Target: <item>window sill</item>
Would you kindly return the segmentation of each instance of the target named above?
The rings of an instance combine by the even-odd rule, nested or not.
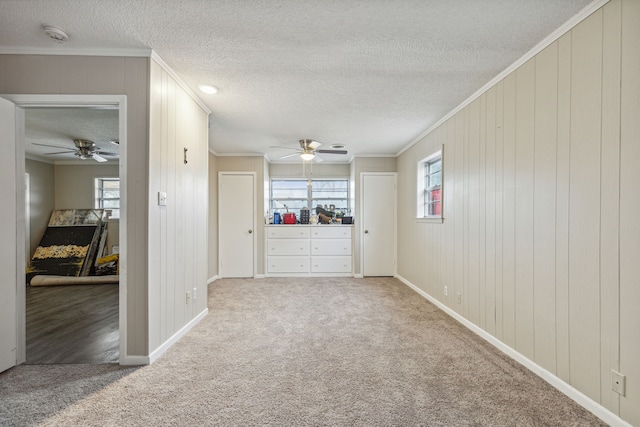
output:
[[[416,218],[416,222],[421,223],[436,223],[440,224],[444,222],[444,218],[442,217],[426,217],[424,218]]]

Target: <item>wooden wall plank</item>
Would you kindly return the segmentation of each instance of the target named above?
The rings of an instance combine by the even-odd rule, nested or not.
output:
[[[515,276],[516,350],[530,359],[534,359],[533,300],[533,199],[534,137],[535,122],[534,107],[535,72],[535,59],[531,59],[516,71],[516,131],[515,190],[515,261],[516,265]]]
[[[619,413],[620,395],[611,390],[611,369],[619,370],[619,342],[620,336],[619,311],[619,268],[620,170],[620,114],[621,18],[622,4],[621,0],[612,0],[603,9],[603,49],[602,104],[601,196],[600,213],[601,218],[600,259],[601,339],[601,404],[615,413]]]
[[[637,187],[640,182],[640,144],[638,140],[640,133],[640,78],[640,51],[637,44],[640,39],[640,2],[633,0],[625,0],[622,5],[621,96],[621,109],[620,218],[620,371],[627,376],[626,397],[620,400],[620,415],[632,425],[640,425],[640,362],[640,341],[639,337],[640,325],[640,287],[638,283],[640,275],[640,223],[637,216],[640,211],[640,192]]]
[[[495,231],[496,253],[495,260],[496,288],[495,292],[496,304],[496,338],[503,339],[504,312],[503,269],[503,254],[504,238],[503,234],[504,210],[504,188],[503,184],[504,164],[504,84],[501,80],[496,86],[496,141],[495,154],[496,158],[495,162],[496,172],[495,170],[496,181],[495,185],[496,191],[495,204],[496,224]]]
[[[599,347],[600,331],[599,276],[600,182],[601,119],[602,51],[602,13],[600,9],[572,30],[571,117],[570,189],[569,254],[569,268],[571,384],[596,401],[600,401],[600,351]]]
[[[556,375],[566,382],[570,383],[569,323],[569,188],[571,119],[571,50],[572,40],[571,31],[558,40],[558,118],[556,164],[556,215],[555,219],[556,235],[556,244],[555,249],[556,263],[555,279],[556,287],[556,323],[555,327],[556,341]]]
[[[488,333],[496,336],[496,192],[496,102],[497,90],[495,86],[488,90],[486,98],[486,121],[485,172],[486,205],[485,228],[485,236],[486,240],[485,251],[485,328]]]
[[[456,168],[454,172],[455,188],[455,198],[454,205],[455,219],[454,223],[455,231],[455,278],[453,291],[454,310],[462,314],[463,308],[457,297],[458,293],[462,295],[464,291],[465,250],[464,239],[464,177],[463,173],[464,169],[464,115],[461,112],[452,119],[455,126],[455,160]]]
[[[485,170],[486,156],[487,98],[486,93],[480,97],[480,118],[479,141],[479,157],[478,184],[479,190],[478,195],[479,201],[478,214],[479,240],[478,244],[479,252],[478,256],[479,268],[479,326],[486,330],[486,231],[486,174]]]
[[[512,73],[504,79],[503,130],[503,215],[502,221],[503,241],[503,250],[502,254],[503,266],[503,341],[512,348],[516,348],[515,325],[515,240],[516,236],[515,227],[515,191],[516,143],[515,139],[516,133],[516,75]]]
[[[556,170],[558,99],[558,46],[556,42],[536,56],[535,115],[535,131],[534,176],[535,180],[533,213],[535,222],[533,288],[535,347],[535,362],[551,372],[556,372],[556,337],[555,333],[556,301],[555,295],[556,257],[555,249],[556,241]]]
[[[468,198],[467,219],[468,235],[467,233],[468,251],[468,265],[467,269],[468,279],[468,291],[464,294],[468,305],[468,318],[475,324],[480,324],[480,301],[479,272],[479,198],[480,184],[479,180],[480,126],[480,100],[476,99],[468,108],[469,113],[468,132],[468,183]]]

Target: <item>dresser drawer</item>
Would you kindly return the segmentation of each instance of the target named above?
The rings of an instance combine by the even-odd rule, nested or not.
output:
[[[347,226],[333,225],[335,226],[327,225],[323,226],[319,225],[311,228],[311,238],[340,238],[351,239],[351,231],[352,227]]]
[[[307,239],[269,239],[267,243],[267,253],[269,256],[274,255],[309,255],[309,249],[310,241]]]
[[[269,256],[267,264],[267,269],[268,273],[308,273],[310,269],[310,258],[307,256],[296,257],[290,256],[291,257],[283,256]]]
[[[317,257],[311,257],[311,272],[316,273],[350,273],[352,270],[352,258],[349,256],[321,256]]]
[[[351,255],[351,239],[311,239],[311,255],[336,255]]]
[[[302,239],[309,238],[309,227],[301,227],[293,225],[281,225],[275,226],[267,227],[267,238],[271,238],[276,239],[280,238],[287,239],[295,239],[297,238]]]

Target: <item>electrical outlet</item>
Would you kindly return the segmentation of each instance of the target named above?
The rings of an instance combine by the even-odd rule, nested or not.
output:
[[[444,296],[448,296],[448,288],[445,284],[444,289]]]
[[[189,304],[191,299],[191,293],[192,292],[188,291],[186,293],[186,304]]]
[[[193,289],[192,297],[194,301],[197,299],[197,289],[195,286]]]
[[[456,295],[456,300],[457,304],[462,304],[462,295],[459,291]]]
[[[625,382],[626,377],[622,374],[614,370],[611,371],[612,377],[611,386],[613,391],[614,391],[624,397],[625,395]]]

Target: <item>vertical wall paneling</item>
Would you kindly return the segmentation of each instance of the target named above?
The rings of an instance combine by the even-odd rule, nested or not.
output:
[[[504,238],[503,234],[504,212],[504,188],[503,184],[504,164],[504,84],[501,80],[496,86],[496,132],[495,161],[495,178],[496,176],[495,189],[496,194],[495,201],[496,205],[495,210],[495,241],[496,249],[495,262],[496,288],[495,292],[496,296],[496,338],[503,340],[504,334],[503,328],[504,322],[504,279],[503,252]]]
[[[516,131],[516,75],[512,73],[504,79],[503,129],[504,127],[503,150],[503,248],[503,341],[511,347],[515,348],[515,234],[515,167],[516,145],[515,139]]]
[[[533,237],[534,233],[533,214],[533,205],[534,133],[534,122],[535,60],[530,60],[516,71],[516,127],[515,194],[515,317],[516,349],[522,354],[533,360],[534,354],[533,305]]]
[[[399,157],[399,182],[414,178],[416,171],[406,167],[413,152],[422,152],[443,137],[445,144],[445,220],[440,230],[428,230],[422,236],[426,241],[423,250],[447,265],[444,274],[439,269],[440,261],[432,262],[421,281],[436,299],[443,294],[439,284],[443,274],[450,293],[441,299],[456,312],[586,396],[632,425],[640,425],[640,341],[638,333],[640,326],[640,222],[637,217],[640,210],[640,144],[638,140],[640,133],[640,3],[636,0],[611,0],[473,101]],[[412,224],[400,223],[399,252],[418,247],[409,241],[418,231]],[[624,397],[611,390],[611,369],[619,371],[627,378]],[[602,408],[590,407],[597,413],[608,416]],[[404,199],[414,200],[401,186]],[[404,268],[399,268],[398,275],[406,277]]]
[[[455,184],[455,199],[453,209],[455,217],[454,225],[455,227],[455,257],[454,261],[455,271],[455,282],[453,290],[455,303],[454,305],[456,312],[462,313],[463,308],[457,296],[458,294],[463,295],[464,287],[464,251],[464,178],[463,174],[464,166],[464,116],[461,112],[454,116],[455,130],[455,161],[456,167],[455,171],[451,171]]]
[[[555,318],[556,350],[556,375],[566,382],[570,383],[569,320],[569,196],[571,113],[571,53],[572,35],[570,31],[558,40],[558,99],[557,104],[558,112],[556,162],[556,207],[555,222],[556,230],[555,237],[556,275],[555,279],[556,287],[556,314]]]
[[[446,224],[445,246],[446,245],[446,262],[447,270],[446,277],[447,295],[443,297],[446,305],[453,308],[455,301],[455,278],[457,267],[455,263],[455,248],[456,244],[455,237],[456,222],[455,197],[455,173],[456,169],[455,143],[456,129],[454,125],[455,121],[451,120],[444,124],[446,132],[446,139],[443,156],[444,162],[443,170],[444,184],[444,195],[443,214]]]
[[[555,226],[556,206],[556,170],[558,99],[557,75],[558,71],[558,49],[556,42],[536,56],[535,85],[535,111],[534,196],[533,215],[535,222],[534,226],[533,283],[534,334],[535,362],[551,372],[556,372],[556,337],[554,328],[556,312],[555,297],[556,259],[555,248],[556,230]]]
[[[480,128],[480,99],[476,99],[469,107],[468,131],[468,143],[466,152],[468,160],[467,171],[468,190],[467,225],[468,230],[466,239],[468,243],[467,254],[467,285],[468,289],[465,294],[465,298],[468,305],[468,318],[476,324],[480,324],[480,317],[479,252],[479,211],[480,207],[479,200],[480,182],[479,178]]]
[[[485,92],[480,98],[480,118],[479,141],[479,158],[478,162],[479,166],[478,172],[479,188],[478,196],[479,200],[478,218],[479,236],[479,252],[478,256],[479,268],[479,325],[486,330],[486,258],[486,192],[486,138],[487,116],[487,97]]]
[[[495,85],[486,92],[486,119],[485,164],[484,168],[485,176],[485,191],[486,195],[485,216],[485,256],[484,260],[485,278],[485,330],[492,335],[496,336],[496,302],[497,298],[496,289],[496,170],[496,89]]]
[[[620,415],[632,425],[640,425],[640,362],[640,341],[639,337],[640,325],[640,264],[638,260],[640,256],[640,223],[637,216],[640,211],[640,192],[637,187],[640,182],[640,145],[639,141],[640,125],[640,55],[638,44],[640,38],[640,2],[628,0],[622,3],[621,73],[622,87],[621,92],[620,181],[620,370],[627,378],[626,396],[620,399]]]
[[[603,8],[602,128],[601,169],[601,197],[600,212],[601,224],[600,247],[601,349],[601,404],[615,413],[619,413],[619,404],[620,396],[611,389],[611,369],[619,370],[619,266],[620,166],[620,92],[621,0],[613,0]]]
[[[600,326],[599,285],[600,183],[602,55],[602,11],[598,10],[573,30],[572,49],[571,98],[571,122],[569,246],[570,357],[571,383],[595,401],[600,401]]]
[[[149,292],[149,344],[152,352],[165,343],[206,308],[206,281],[207,277],[206,232],[207,194],[201,188],[207,184],[207,143],[206,114],[169,72],[153,60],[151,71],[150,141],[149,150],[150,169],[149,182],[149,269],[150,275]],[[158,192],[165,192],[167,196],[167,206],[158,206]],[[184,147],[188,148],[188,164],[184,163]],[[197,298],[192,298],[195,287]]]

